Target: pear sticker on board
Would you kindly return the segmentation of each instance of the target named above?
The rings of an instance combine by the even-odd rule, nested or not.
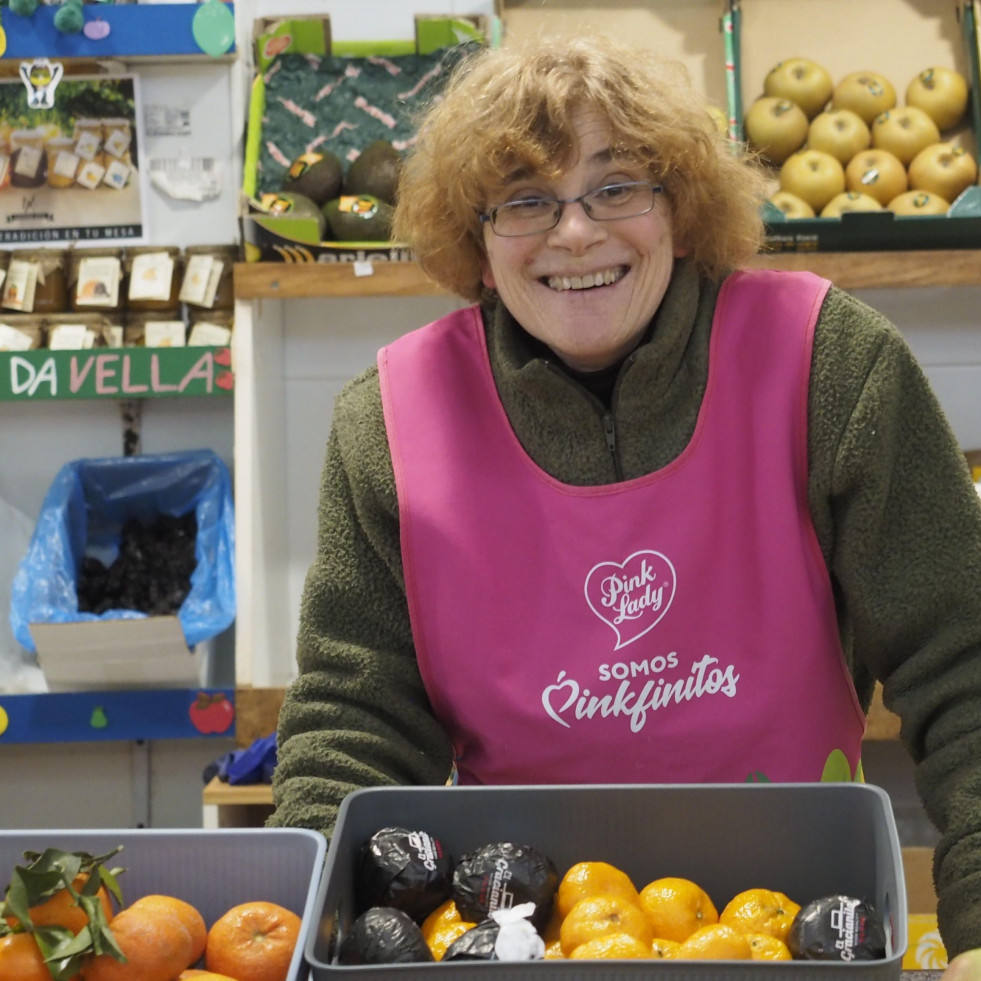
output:
[[[219,57],[229,51],[235,41],[235,29],[234,16],[228,5],[220,0],[206,0],[199,7],[192,20],[192,33],[195,41],[202,51],[214,57]]]

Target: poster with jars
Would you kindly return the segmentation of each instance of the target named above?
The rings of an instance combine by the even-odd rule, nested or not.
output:
[[[43,61],[21,66],[21,78],[0,81],[0,247],[65,243],[138,242],[144,239],[144,187],[138,158],[139,107],[137,78],[130,76],[62,76],[59,63],[52,67]]]

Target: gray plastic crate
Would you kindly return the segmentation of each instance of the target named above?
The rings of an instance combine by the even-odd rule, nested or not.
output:
[[[24,851],[40,852],[50,847],[101,855],[122,844],[124,849],[107,864],[127,869],[118,879],[125,905],[147,894],[170,894],[189,902],[200,911],[208,927],[232,906],[257,899],[277,903],[301,916],[303,924],[287,981],[302,981],[310,975],[303,958],[306,934],[315,918],[315,902],[326,850],[326,839],[316,832],[293,829],[166,830],[104,829],[78,830],[0,831],[0,878],[5,886],[15,865],[24,865]]]
[[[748,784],[722,785],[378,788],[354,792],[343,802],[316,901],[315,922],[306,939],[306,955],[314,981],[543,981],[632,981],[651,977],[663,981],[893,981],[899,977],[907,939],[907,909],[900,847],[888,796],[880,788],[856,784]],[[335,952],[355,916],[355,877],[361,845],[376,831],[390,824],[424,830],[439,838],[454,858],[481,844],[510,840],[538,848],[553,859],[561,876],[575,862],[600,859],[626,870],[639,889],[659,876],[685,876],[705,887],[720,910],[738,892],[755,886],[782,891],[803,904],[824,895],[844,892],[873,902],[886,921],[891,950],[884,960],[851,963],[635,960],[441,963],[382,966],[338,965]]]

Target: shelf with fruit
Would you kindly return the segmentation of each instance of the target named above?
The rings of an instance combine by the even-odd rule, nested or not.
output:
[[[926,68],[913,77],[905,90],[905,104],[899,105],[895,88],[883,74],[870,71],[854,71],[834,83],[829,72],[812,60],[799,57],[777,63],[764,78],[764,95],[749,107],[744,121],[748,142],[775,168],[779,189],[769,200],[790,218],[840,217],[843,212],[889,210],[899,215],[946,214],[954,201],[978,179],[977,163],[968,148],[952,139],[966,115],[969,95],[967,80],[957,70],[940,65]]]
[[[825,68],[809,58],[795,57],[774,64],[763,80],[763,95],[748,108],[744,121],[746,141],[770,164],[776,186],[768,201],[789,222],[818,218],[837,219],[851,212],[888,212],[896,216],[971,216],[970,197],[979,195],[976,145],[972,148],[967,118],[970,90],[967,78],[956,69],[941,65],[928,66],[914,75],[905,88],[905,104],[900,104],[894,85],[881,73],[863,70],[850,72],[835,82]]]

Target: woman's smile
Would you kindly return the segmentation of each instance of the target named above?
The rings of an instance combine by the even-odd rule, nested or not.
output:
[[[619,282],[628,271],[628,266],[615,266],[591,273],[563,275],[552,275],[543,277],[541,281],[551,289],[556,291],[579,290],[592,289],[596,287],[609,286]]]

